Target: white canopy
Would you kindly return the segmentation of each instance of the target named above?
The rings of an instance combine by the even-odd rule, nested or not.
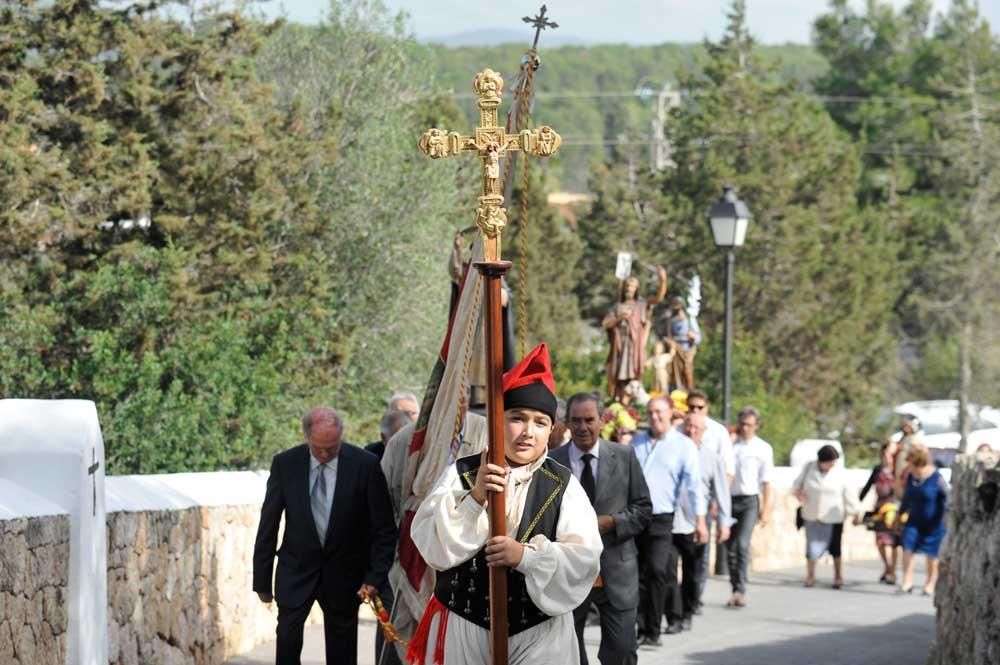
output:
[[[37,515],[39,511],[69,513],[70,522],[69,604],[68,608],[67,663],[71,665],[106,665],[108,661],[107,648],[107,558],[104,482],[104,448],[96,407],[92,401],[74,400],[45,401],[47,400],[0,400],[0,479],[8,481],[0,484],[0,506],[12,516],[19,512],[24,516]],[[16,493],[18,487],[43,498],[48,505],[25,509],[26,494]]]

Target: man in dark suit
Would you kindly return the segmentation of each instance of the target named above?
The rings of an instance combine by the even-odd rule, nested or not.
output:
[[[550,451],[549,457],[567,466],[580,481],[595,510],[604,546],[599,579],[587,599],[574,613],[575,626],[580,646],[581,665],[587,665],[588,660],[583,641],[583,632],[591,604],[597,605],[601,624],[601,642],[598,656],[602,665],[633,665],[637,659],[637,644],[635,630],[639,591],[637,547],[634,538],[642,533],[651,519],[652,505],[647,485],[636,455],[632,448],[600,439],[602,404],[593,393],[579,393],[570,398],[567,408],[567,422],[572,438],[569,444]]]
[[[384,414],[380,422],[380,440],[369,444],[364,447],[365,450],[373,454],[381,461],[384,456],[386,446],[390,438],[398,431],[407,424],[413,422],[408,414],[403,411],[390,410]]]
[[[299,665],[303,641],[303,627],[313,603],[318,601],[323,611],[327,663],[355,665],[357,658],[357,618],[361,592],[372,593],[383,584],[394,555],[396,531],[386,482],[376,456],[351,445],[342,445],[343,422],[336,410],[319,407],[304,415],[302,426],[307,442],[278,454],[272,460],[254,551],[253,589],[265,604],[277,600],[278,612],[276,665]],[[278,559],[272,597],[272,577],[279,525],[283,513],[285,520],[284,536]]]

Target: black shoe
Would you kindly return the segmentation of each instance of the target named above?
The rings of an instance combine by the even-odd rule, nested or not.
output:
[[[674,635],[683,632],[684,628],[682,622],[675,622],[677,623],[670,624],[664,632],[664,634],[670,635]]]
[[[639,643],[639,647],[648,648],[659,648],[662,644],[658,637],[644,636]]]
[[[699,616],[703,614],[703,608],[701,604],[699,603],[698,605],[694,607],[693,612],[694,615],[699,615]]]
[[[692,621],[690,617],[682,619],[680,623],[682,630],[686,631],[690,631],[692,628]]]

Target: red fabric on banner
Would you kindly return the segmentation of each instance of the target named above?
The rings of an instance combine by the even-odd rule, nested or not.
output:
[[[400,526],[399,549],[399,558],[401,566],[405,572],[410,584],[416,591],[420,591],[422,581],[427,565],[412,540],[411,533],[411,527],[416,511],[406,511]]]

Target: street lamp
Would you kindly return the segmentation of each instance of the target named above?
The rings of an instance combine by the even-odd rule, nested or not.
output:
[[[710,208],[709,217],[715,245],[726,250],[726,278],[724,346],[723,409],[723,421],[728,424],[730,408],[730,386],[732,351],[732,310],[733,286],[734,248],[743,245],[748,225],[753,216],[747,207],[736,195],[735,187],[725,184],[720,200]]]

